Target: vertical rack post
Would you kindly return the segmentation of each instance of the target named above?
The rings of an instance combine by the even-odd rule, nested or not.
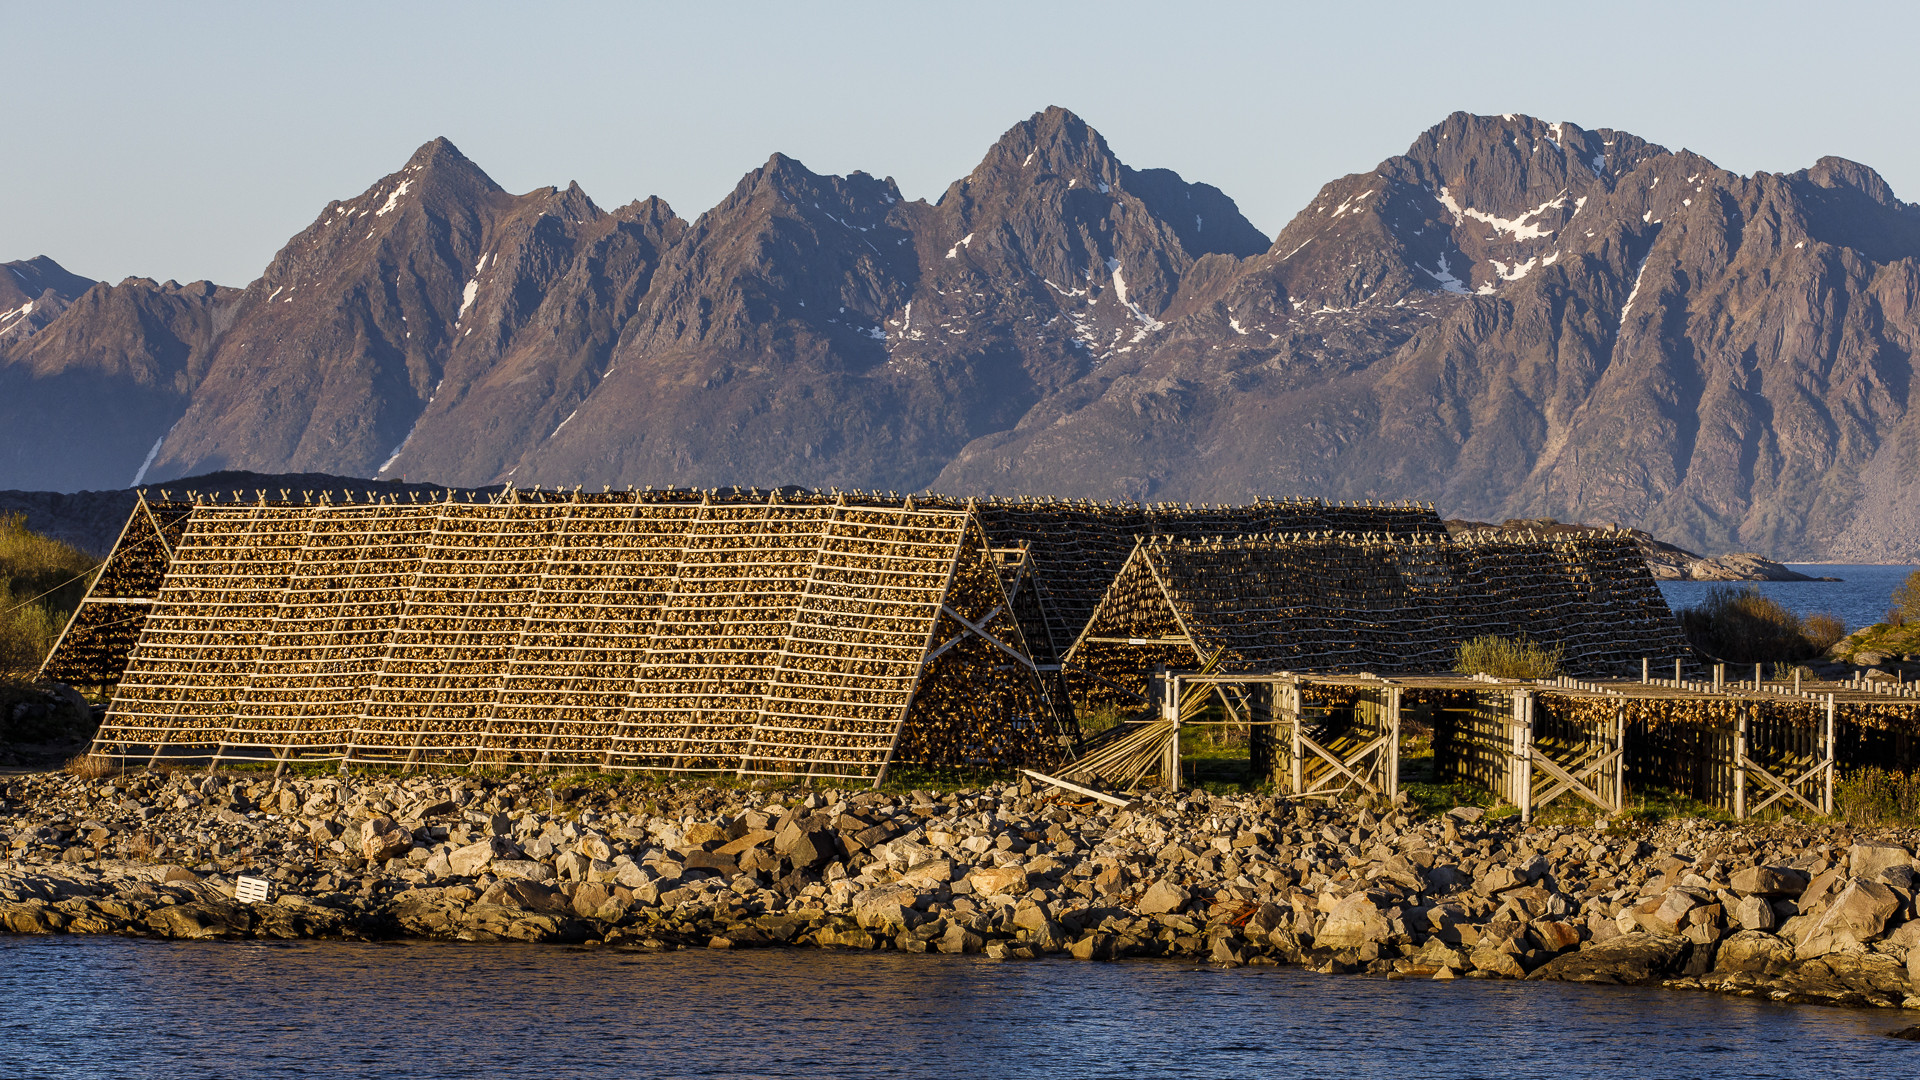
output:
[[[1303,695],[1299,681],[1289,683],[1288,696],[1291,717],[1290,730],[1290,749],[1291,791],[1297,798],[1304,790],[1304,752],[1302,727],[1303,721]]]
[[[1519,809],[1523,823],[1530,823],[1532,816],[1533,697],[1530,691],[1517,689],[1514,693],[1514,727],[1513,744],[1514,766],[1512,771],[1515,803]]]
[[[1743,705],[1736,709],[1732,759],[1732,811],[1736,820],[1744,820],[1746,816],[1746,797],[1748,729],[1748,708]]]
[[[1402,687],[1395,686],[1387,689],[1387,743],[1384,756],[1383,790],[1390,799],[1398,795],[1399,753],[1402,718]]]
[[[1180,682],[1178,674],[1168,673],[1163,680],[1161,711],[1162,720],[1170,725],[1170,736],[1164,752],[1162,767],[1164,786],[1169,791],[1177,791],[1181,785],[1179,716]]]
[[[1624,794],[1626,771],[1626,760],[1624,754],[1626,718],[1626,710],[1624,702],[1616,702],[1613,714],[1613,750],[1616,754],[1613,767],[1612,784],[1610,794],[1615,814],[1624,812]]]
[[[1833,799],[1834,777],[1837,755],[1835,742],[1836,728],[1836,707],[1834,695],[1830,692],[1827,696],[1824,720],[1824,746],[1825,754],[1821,801],[1822,814],[1831,816],[1834,810]]]

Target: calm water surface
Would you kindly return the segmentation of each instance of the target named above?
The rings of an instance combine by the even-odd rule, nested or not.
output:
[[[1168,963],[991,962],[980,958],[778,951],[633,954],[533,946],[323,943],[180,943],[109,938],[0,938],[0,1075],[38,1077],[985,1077],[1503,1076],[1612,1077],[1920,1076],[1920,1044],[1884,1037],[1917,1018],[1900,1012],[1786,1006],[1668,991],[1475,981],[1433,982],[1311,975],[1293,967],[1215,970]]]
[[[1829,612],[1844,619],[1850,631],[1885,620],[1893,589],[1918,569],[1918,565],[1800,564],[1790,564],[1797,571],[1815,577],[1827,576],[1843,578],[1841,582],[1752,582],[1764,594],[1801,615]],[[1748,583],[1660,582],[1660,589],[1673,609],[1698,605],[1715,586],[1741,588]]]

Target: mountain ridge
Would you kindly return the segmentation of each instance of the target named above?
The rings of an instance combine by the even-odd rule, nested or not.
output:
[[[512,196],[441,138],[354,198],[329,204],[245,290],[214,290],[192,302],[153,284],[128,288],[121,315],[68,304],[45,324],[0,340],[0,380],[20,409],[83,422],[69,401],[90,394],[129,418],[110,452],[54,470],[25,441],[0,449],[0,486],[25,487],[36,470],[76,487],[117,469],[153,481],[221,468],[340,473],[447,483],[782,484],[1217,501],[1270,493],[1434,501],[1458,517],[1620,521],[1702,551],[1759,550],[1780,558],[1920,556],[1920,418],[1909,406],[1920,291],[1920,215],[1867,166],[1828,156],[1797,172],[1738,175],[1615,129],[1454,112],[1372,170],[1332,180],[1270,240],[1217,188],[1125,164],[1081,117],[1053,107],[1013,126],[934,201],[906,200],[889,178],[821,175],[777,153],[691,223],[655,199],[602,211],[576,184]],[[48,381],[102,334],[111,325],[134,364],[91,360],[88,389]]]

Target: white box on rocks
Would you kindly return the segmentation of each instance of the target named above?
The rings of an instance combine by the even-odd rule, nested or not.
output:
[[[272,883],[266,878],[243,875],[236,878],[235,895],[236,900],[248,903],[257,903],[266,902],[270,896]]]

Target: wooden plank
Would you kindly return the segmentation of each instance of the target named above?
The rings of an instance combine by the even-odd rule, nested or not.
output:
[[[1127,800],[1033,770],[1024,768],[1020,771],[1027,776],[1047,784],[1083,795],[1117,807],[1124,808],[1133,806],[1137,800]]]

